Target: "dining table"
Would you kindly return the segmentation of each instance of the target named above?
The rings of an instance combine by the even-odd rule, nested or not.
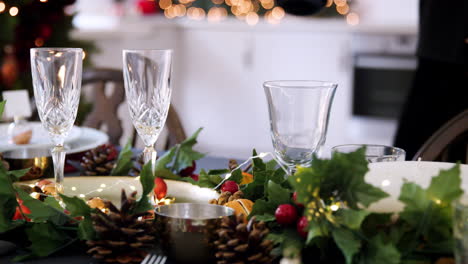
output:
[[[89,256],[85,254],[78,254],[76,253],[72,254],[62,253],[54,255],[44,258],[29,260],[18,262],[12,262],[13,258],[18,254],[24,253],[15,248],[15,246],[8,242],[0,240],[0,264],[69,264],[95,264],[99,263],[98,261]],[[214,157],[208,155],[197,161],[197,173],[202,169],[207,170],[214,169],[227,168],[229,159],[220,157]],[[77,174],[71,173],[64,176],[74,176]],[[169,260],[165,264],[176,264]],[[163,153],[161,151],[161,156]]]

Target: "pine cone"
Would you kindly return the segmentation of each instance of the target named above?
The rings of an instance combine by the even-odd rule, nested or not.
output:
[[[229,170],[232,171],[236,169],[239,165],[237,161],[234,159],[230,159],[228,165]],[[252,163],[249,164],[241,170],[244,172],[248,172],[251,169],[252,165]]]
[[[273,242],[264,238],[270,233],[264,222],[255,221],[255,216],[248,221],[242,216],[238,216],[234,218],[224,217],[215,237],[214,244],[216,251],[215,256],[218,264],[243,264],[247,263],[252,264],[274,263],[275,259],[270,253],[274,246]]]
[[[85,169],[85,175],[92,176],[97,176],[95,175],[104,176],[109,175],[113,168],[115,164],[115,160],[117,156],[117,151],[114,146],[105,144],[86,152],[82,158],[81,162],[81,166]]]
[[[228,167],[230,171],[231,171],[237,168],[238,166],[238,162],[234,159],[230,159],[228,163]]]
[[[222,192],[218,199],[214,199],[210,200],[210,204],[224,205],[229,202],[235,200],[244,198],[244,195],[242,191],[238,191],[233,194],[230,193],[232,192]]]
[[[128,197],[123,189],[121,198],[122,202],[120,211],[110,201],[103,201],[105,205],[109,210],[108,215],[97,209],[96,213],[92,214],[93,225],[98,235],[99,240],[89,240],[85,243],[91,248],[86,252],[97,259],[107,263],[140,263],[147,254],[147,250],[154,246],[155,236],[155,230],[152,222],[142,219],[150,213],[130,214],[136,204],[136,192],[134,192]]]
[[[0,153],[0,162],[2,162],[5,169],[8,171],[10,167],[8,162],[5,160],[4,161],[3,155],[4,154]]]

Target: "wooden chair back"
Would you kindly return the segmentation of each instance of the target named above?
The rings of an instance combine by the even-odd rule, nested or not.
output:
[[[417,160],[420,158],[424,161],[435,161],[454,162],[459,161],[468,165],[468,109],[467,109],[449,121],[432,135],[419,150],[414,157],[413,160]]]
[[[124,101],[125,97],[123,82],[123,76],[121,71],[112,69],[90,69],[83,72],[82,81],[82,85],[92,85],[93,89],[92,94],[93,107],[90,113],[86,117],[83,123],[84,126],[100,129],[102,125],[106,124],[110,142],[113,144],[118,144],[123,132],[123,130],[121,122],[117,116],[117,110],[120,104]],[[107,84],[111,83],[115,85],[113,92],[110,96],[106,96],[105,90]]]
[[[84,121],[82,125],[98,129],[104,124],[107,126],[107,131],[111,143],[118,145],[123,133],[122,121],[117,117],[117,110],[121,103],[125,100],[124,83],[122,70],[97,68],[94,68],[83,71],[82,85],[93,85],[93,108]],[[168,138],[164,145],[166,149],[185,140],[186,135],[176,111],[171,104],[165,126],[168,130]],[[106,86],[109,82],[114,85],[113,93],[108,97],[105,92]],[[133,146],[137,138],[136,132],[132,126],[133,132]]]

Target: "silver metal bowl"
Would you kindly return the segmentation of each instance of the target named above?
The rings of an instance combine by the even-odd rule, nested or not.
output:
[[[193,264],[210,263],[214,263],[214,255],[213,246],[210,242],[221,222],[221,219],[226,216],[233,217],[234,210],[228,207],[210,204],[177,203],[161,206],[155,209],[155,222],[156,228],[160,237],[159,246],[168,257],[171,260],[177,263],[189,263]]]

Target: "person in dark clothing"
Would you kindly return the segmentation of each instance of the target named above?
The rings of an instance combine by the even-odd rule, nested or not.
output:
[[[468,108],[468,0],[447,1],[435,0],[420,0],[419,39],[417,54],[418,60],[418,66],[414,77],[413,86],[409,94],[401,116],[399,125],[395,139],[394,145],[406,150],[408,159],[412,158],[423,144],[435,131],[452,118]]]

